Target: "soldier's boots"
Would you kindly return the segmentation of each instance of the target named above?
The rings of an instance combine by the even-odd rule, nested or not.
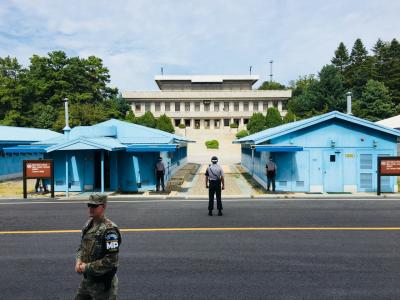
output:
[[[221,209],[220,211],[219,209],[218,216],[222,216],[223,215]]]
[[[208,215],[211,216],[213,216],[212,211],[213,210],[209,210],[209,211]]]

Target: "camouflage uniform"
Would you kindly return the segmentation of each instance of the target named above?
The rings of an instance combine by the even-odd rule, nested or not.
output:
[[[86,299],[91,299],[95,300],[106,299],[117,299],[118,279],[115,273],[118,266],[118,255],[121,238],[117,225],[108,219],[104,217],[95,227],[91,218],[82,229],[82,237],[80,246],[77,250],[76,255],[76,259],[81,261],[87,264],[83,274],[83,278],[77,292],[75,300]]]

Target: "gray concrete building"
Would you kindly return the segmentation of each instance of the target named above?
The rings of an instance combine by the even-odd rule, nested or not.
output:
[[[122,93],[123,98],[129,102],[135,115],[140,116],[149,110],[156,118],[163,114],[172,118],[174,126],[178,127],[182,123],[187,127],[197,129],[222,129],[234,123],[243,129],[254,112],[261,112],[265,113],[268,108],[274,106],[280,111],[282,116],[286,113],[285,109],[287,101],[291,96],[291,90],[252,90],[253,85],[258,81],[259,76],[253,75],[162,75],[154,77],[160,91],[126,91]]]

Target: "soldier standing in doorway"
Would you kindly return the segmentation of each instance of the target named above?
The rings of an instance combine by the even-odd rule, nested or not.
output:
[[[206,178],[206,188],[209,188],[209,203],[208,208],[209,212],[208,216],[213,216],[212,211],[214,207],[214,194],[216,195],[217,203],[218,215],[222,217],[222,209],[221,190],[224,190],[224,173],[222,168],[217,164],[218,160],[217,156],[213,156],[211,160],[212,164],[208,167],[205,174]]]
[[[160,186],[162,187],[162,191],[165,192],[164,178],[165,172],[165,167],[161,157],[159,157],[155,167],[156,181],[156,190],[157,192],[160,191]]]
[[[107,196],[102,194],[94,194],[89,197],[88,205],[90,218],[82,230],[82,236],[80,245],[76,253],[76,260],[75,271],[83,276],[82,280],[76,295],[75,300],[91,299],[91,300],[100,299],[107,299],[112,300],[117,299],[118,279],[116,275],[118,264],[118,255],[121,242],[121,236],[117,225],[105,217],[105,211],[107,203]]]
[[[273,161],[273,158],[271,157],[270,156],[269,160],[266,165],[267,186],[267,191],[270,191],[270,186],[272,182],[272,191],[275,192],[275,179],[277,170],[277,166],[276,165]]]

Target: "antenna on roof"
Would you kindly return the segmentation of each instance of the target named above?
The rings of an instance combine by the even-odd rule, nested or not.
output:
[[[252,67],[253,66],[249,66],[249,71],[251,77]]]
[[[270,78],[270,82],[274,81],[273,80],[273,73],[272,69],[273,65],[273,60],[271,60],[269,61],[270,65],[270,76],[269,74]]]
[[[164,75],[163,68],[162,66],[161,69],[161,75]]]

